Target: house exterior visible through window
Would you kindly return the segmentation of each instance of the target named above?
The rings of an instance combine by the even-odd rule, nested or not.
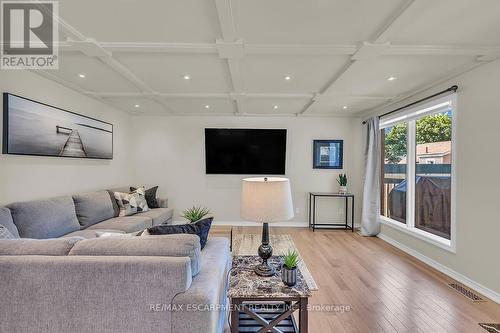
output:
[[[442,247],[453,250],[455,246],[454,239],[455,222],[454,205],[455,198],[454,145],[454,129],[456,109],[456,94],[452,94],[383,118],[380,120],[382,153],[381,182],[381,219],[385,223]]]

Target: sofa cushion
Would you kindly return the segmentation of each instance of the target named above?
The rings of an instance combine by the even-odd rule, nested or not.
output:
[[[86,230],[81,230],[70,233],[66,235],[62,236],[63,238],[74,237],[81,237],[86,239],[91,238],[97,238],[99,234],[100,233],[109,232],[125,234],[125,232],[119,230],[105,229],[84,229]]]
[[[83,240],[74,246],[68,255],[99,256],[97,255],[108,256],[159,256],[182,257],[189,257],[191,261],[191,271],[193,276],[197,275],[201,267],[201,251],[199,239],[196,235],[191,235],[184,234],[180,235],[172,235],[124,238],[110,237]]]
[[[73,237],[71,238],[43,239],[23,239],[1,240],[0,243],[0,255],[34,255],[57,256],[67,256],[72,247],[79,241],[84,239],[80,237]]]
[[[127,233],[143,230],[147,228],[152,227],[152,219],[148,217],[144,216],[139,216],[135,216],[117,217],[99,223],[91,226],[87,229],[93,230],[98,229],[107,229],[118,230],[123,231]]]
[[[108,192],[106,191],[97,191],[88,193],[76,195],[73,196],[73,200],[75,205],[75,209],[77,217],[82,229],[84,229],[92,225],[114,217],[114,212],[113,205]]]
[[[39,239],[56,238],[74,231],[80,230],[80,226],[75,212],[75,208],[72,197],[66,196],[44,200],[14,203],[7,206],[11,211],[13,220],[19,232],[20,237],[25,238],[34,238]]]
[[[173,209],[169,208],[155,208],[157,209],[152,209],[146,212],[141,213],[134,215],[137,216],[144,216],[152,219],[152,225],[154,226],[158,225],[163,224],[170,221],[172,219],[173,213]]]
[[[18,230],[13,221],[11,213],[9,209],[5,207],[0,207],[0,225],[3,225],[15,238],[19,238],[19,234]]]

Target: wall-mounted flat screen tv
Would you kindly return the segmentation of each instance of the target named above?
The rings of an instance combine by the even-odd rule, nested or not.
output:
[[[113,159],[113,125],[102,121],[8,93],[3,93],[3,153],[8,154],[83,158],[102,159]]]
[[[205,128],[206,174],[238,174],[261,175],[285,175],[287,130],[285,129],[235,129]]]

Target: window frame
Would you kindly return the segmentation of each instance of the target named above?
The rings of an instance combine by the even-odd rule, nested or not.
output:
[[[406,177],[407,181],[406,204],[406,223],[402,223],[398,221],[380,214],[380,222],[383,224],[403,232],[414,237],[456,254],[456,234],[457,226],[456,203],[457,151],[457,137],[456,133],[457,125],[457,94],[453,93],[420,105],[412,107],[389,117],[385,118],[381,118],[380,130],[397,124],[406,122],[408,123],[407,142],[407,158]],[[451,164],[451,211],[450,240],[415,227],[415,193],[416,171],[416,121],[421,118],[426,116],[443,112],[444,110],[439,108],[433,111],[418,113],[421,111],[446,101],[450,101],[449,109],[452,108],[452,126],[451,145],[452,149]],[[385,150],[382,154],[381,164],[383,169]]]

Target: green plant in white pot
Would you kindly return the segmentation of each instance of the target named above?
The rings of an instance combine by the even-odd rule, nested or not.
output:
[[[339,185],[339,194],[347,194],[347,175],[345,174],[340,174],[337,179],[337,181]]]
[[[183,214],[184,215],[180,216],[186,219],[191,223],[197,222],[198,221],[202,219],[209,214],[210,214],[210,210],[208,208],[200,206],[194,206],[192,207],[187,209],[183,211]]]
[[[289,250],[285,256],[284,255],[282,270],[282,280],[284,284],[290,287],[295,285],[297,281],[297,268],[299,260],[298,253],[294,250]]]

